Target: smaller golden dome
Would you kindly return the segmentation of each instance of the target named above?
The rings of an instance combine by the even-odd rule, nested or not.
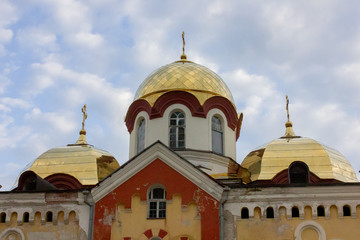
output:
[[[42,178],[45,178],[54,174],[67,174],[74,177],[83,185],[94,185],[96,184],[119,167],[119,165],[117,161],[109,152],[95,148],[91,145],[87,144],[86,138],[85,121],[87,118],[87,107],[85,103],[81,110],[83,115],[82,128],[80,131],[80,136],[75,144],[70,144],[64,147],[59,147],[51,149],[40,155],[32,164],[28,170],[30,170],[34,172]]]
[[[222,79],[215,73],[209,69],[203,66],[187,60],[183,59],[164,66],[151,73],[143,82],[138,89],[135,96],[135,100],[140,99],[146,99],[150,104],[152,106],[158,98],[166,92],[175,91],[185,91],[194,95],[199,101],[201,105],[208,99],[214,96],[221,96],[227,98],[232,104],[234,101],[230,91]]]
[[[301,161],[307,164],[311,172],[324,179],[334,179],[345,182],[357,182],[358,180],[352,167],[345,157],[335,149],[326,146],[310,138],[297,137],[291,136],[293,137],[284,137],[274,140],[269,143],[258,148],[248,154],[242,162],[241,166],[247,168],[251,173],[251,180],[270,180],[280,172],[285,169],[287,169],[292,162],[297,161]]]
[[[59,147],[51,149],[42,154],[34,161],[29,170],[33,171],[41,177],[45,178],[53,174],[62,173],[68,174],[76,178],[83,185],[94,185],[96,184],[119,167],[118,163],[112,155],[106,151],[94,148],[93,146],[87,144],[85,145],[74,145],[63,147]]]

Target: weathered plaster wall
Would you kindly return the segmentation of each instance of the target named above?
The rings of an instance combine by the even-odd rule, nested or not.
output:
[[[132,201],[132,209],[125,209],[123,205],[118,205],[115,215],[115,220],[112,224],[111,235],[111,240],[119,239],[123,239],[127,237],[133,239],[142,239],[146,236],[144,233],[151,230],[153,236],[159,236],[159,232],[161,229],[164,233],[163,239],[180,239],[180,237],[188,237],[189,240],[201,239],[201,221],[198,213],[196,204],[192,203],[186,206],[182,206],[181,201],[181,196],[175,194],[172,199],[168,202],[166,211],[167,217],[166,219],[147,219],[147,204],[145,201],[141,201],[139,196],[133,196]]]
[[[81,192],[25,193],[18,192],[13,193],[9,192],[2,192],[0,195],[0,240],[6,240],[10,239],[19,240],[40,240],[44,239],[65,240],[83,240],[87,239],[87,234],[89,223],[89,207],[84,202],[84,196]]]
[[[8,222],[0,223],[0,239],[3,240],[7,239],[22,240],[40,240],[44,239],[59,240],[86,240],[87,238],[86,233],[79,226],[79,222],[76,216],[76,212],[70,212],[68,216],[64,216],[64,212],[60,211],[56,217],[53,221],[49,222],[43,220],[40,212],[34,213],[34,217],[32,221],[28,222],[18,221],[18,214],[15,212],[12,213]]]
[[[297,187],[290,186],[286,187],[240,188],[231,190],[225,206],[225,213],[227,213],[225,220],[225,228],[230,229],[236,229],[236,236],[229,231],[225,232],[225,240],[272,239],[293,239],[298,240],[302,239],[307,240],[313,239],[328,240],[351,240],[360,239],[360,196],[360,185],[354,184],[347,185],[332,185]],[[298,210],[298,216],[292,212],[293,208]],[[272,214],[266,210],[273,209],[273,214]],[[318,209],[324,209],[320,212]]]
[[[280,209],[280,213],[279,218],[273,219],[261,218],[259,210],[255,211],[255,214],[253,218],[245,219],[236,219],[237,235],[237,240],[268,239],[301,239],[296,237],[296,231],[298,231],[303,240],[320,239],[335,240],[351,240],[360,239],[360,207],[357,208],[357,216],[350,216],[339,218],[338,215],[337,209],[331,210],[330,218],[320,217],[314,218],[310,207],[305,207],[304,219],[298,218],[291,218],[291,216],[287,216],[285,210]],[[321,236],[320,231],[323,230],[327,238],[320,238]]]
[[[119,226],[119,216],[122,226],[129,226],[126,233],[135,235],[127,236],[136,239],[148,230],[154,227],[166,231],[169,236],[174,236],[179,235],[182,230],[182,235],[201,236],[201,239],[210,239],[215,240],[219,238],[219,202],[186,178],[157,158],[134,176],[119,186],[100,200],[96,202],[95,209],[94,232],[94,240],[111,239],[112,232],[117,236],[123,234],[125,230]],[[166,219],[147,220],[147,189],[154,184],[161,184],[166,189],[167,209],[168,213]],[[194,227],[190,227],[185,224],[188,219],[196,223]],[[193,217],[195,205],[198,217]],[[142,226],[139,224],[140,218],[146,224]],[[183,211],[183,206],[187,206],[189,211]],[[184,224],[178,224],[180,220],[185,220]],[[129,211],[128,215],[122,213]],[[197,221],[200,221],[200,228],[197,222]],[[130,214],[135,212],[139,214]],[[126,215],[128,218],[123,217]]]

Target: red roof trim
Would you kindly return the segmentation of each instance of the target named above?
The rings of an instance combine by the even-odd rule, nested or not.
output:
[[[228,126],[233,130],[237,129],[239,125],[239,120],[235,108],[231,102],[226,98],[219,96],[215,96],[210,98],[206,100],[202,107],[200,103],[196,97],[190,93],[182,91],[171,91],[160,96],[155,103],[153,107],[144,99],[139,99],[133,102],[130,106],[128,110],[127,114],[125,118],[125,122],[130,134],[134,128],[136,116],[137,116],[139,112],[144,111],[148,114],[150,119],[155,119],[163,116],[164,113],[168,107],[174,104],[182,104],[186,106],[191,112],[193,117],[197,117],[206,118],[208,112],[212,109],[217,108],[223,112],[227,120]]]

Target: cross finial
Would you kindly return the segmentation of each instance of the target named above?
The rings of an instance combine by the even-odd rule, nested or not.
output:
[[[290,121],[289,112],[289,100],[288,95],[286,95],[286,99],[287,105],[286,103],[287,117],[287,121]]]
[[[69,144],[69,146],[87,145],[88,145],[86,139],[85,121],[87,118],[87,113],[86,111],[87,107],[85,103],[84,105],[81,110],[82,110],[83,118],[82,124],[82,128],[79,133],[80,135],[76,143],[74,144]]]
[[[85,103],[84,106],[82,108],[83,117],[82,126],[82,130],[85,130],[84,126],[85,128],[85,121],[87,118],[87,114],[86,109],[87,107]]]
[[[187,59],[187,57],[185,53],[185,35],[183,30],[182,34],[183,46],[183,52],[181,56],[181,59]]]

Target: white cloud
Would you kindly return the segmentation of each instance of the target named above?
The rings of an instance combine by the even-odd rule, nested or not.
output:
[[[103,42],[103,37],[99,34],[94,34],[87,32],[79,32],[73,35],[69,35],[68,40],[71,42],[80,46],[86,46],[90,48],[95,48],[101,46],[101,45]]]
[[[0,2],[0,57],[4,55],[5,55],[6,51],[4,45],[9,42],[10,42],[13,36],[13,32],[12,30],[8,28],[8,25],[16,21],[17,20],[17,16],[15,8],[11,5],[9,1],[4,0]]]
[[[53,33],[47,33],[46,41],[52,41],[58,34],[60,39],[64,39],[69,44],[77,48],[93,48],[101,46],[103,42],[103,36],[99,33],[93,32],[93,23],[94,19],[92,17],[91,10],[96,11],[96,9],[90,9],[87,2],[72,0],[55,1],[55,0],[48,1],[42,0],[37,0],[38,5],[40,3],[43,9],[46,5],[46,9],[45,13],[47,13],[50,20],[49,23],[45,23],[42,27],[47,29]]]
[[[16,147],[19,142],[25,138],[26,138],[30,131],[28,127],[22,126],[17,126],[13,124],[15,120],[11,117],[6,115],[1,114],[3,115],[0,115],[0,149],[11,148],[12,148]]]
[[[207,9],[208,14],[212,17],[219,17],[223,14],[225,10],[226,2],[222,1],[215,1],[211,3],[210,3]]]
[[[52,50],[52,49],[56,48],[56,35],[52,32],[47,31],[43,29],[31,27],[32,28],[24,29],[20,29],[17,34],[17,39],[21,45],[28,47],[45,48]]]
[[[11,83],[10,79],[2,75],[0,75],[0,94],[4,93],[7,86]]]
[[[94,74],[86,73],[80,73],[64,67],[64,66],[59,63],[50,60],[49,62],[33,64],[34,69],[36,73],[35,78],[50,79],[51,83],[48,87],[47,92],[57,91],[54,97],[61,99],[63,106],[80,106],[85,103],[97,105],[95,107],[105,116],[107,116],[107,120],[110,124],[119,128],[119,124],[123,121],[127,108],[133,99],[133,95],[128,89],[115,88],[109,81]],[[36,116],[38,111],[34,111],[32,115]],[[33,87],[37,91],[39,86],[38,85]],[[59,88],[63,89],[60,92],[55,90]],[[31,88],[29,91],[33,91]]]
[[[68,0],[59,1],[53,0],[51,1],[45,1],[51,8],[55,13],[54,17],[62,29],[63,31],[70,32],[87,31],[91,31],[91,25],[88,12],[89,8],[80,1]]]
[[[246,107],[244,111],[245,114],[249,114],[251,116],[256,115],[265,110],[265,109],[273,104],[273,101],[279,99],[273,97],[280,95],[275,88],[275,83],[271,81],[265,76],[254,74],[250,74],[242,69],[238,69],[231,72],[221,74],[226,81],[228,85],[231,90],[236,102],[243,104],[245,104]]]
[[[12,107],[29,108],[30,106],[30,104],[26,101],[22,99],[16,98],[6,97],[2,97],[4,98],[0,98],[0,104],[6,105]]]
[[[50,127],[50,128],[55,129],[57,129],[58,133],[68,133],[72,131],[75,127],[74,123],[69,119],[67,115],[61,112],[49,112],[43,113],[40,109],[36,108],[33,108],[31,112],[25,115],[25,119],[28,121],[31,120],[37,122],[38,124],[51,126]]]

